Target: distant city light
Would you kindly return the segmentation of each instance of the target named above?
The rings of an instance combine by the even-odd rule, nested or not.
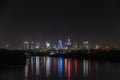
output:
[[[34,44],[33,40],[31,43]]]
[[[96,44],[95,49],[99,49],[100,47],[101,46],[97,45]]]
[[[30,42],[26,41],[25,40],[24,44],[28,44]]]
[[[90,45],[88,41],[84,41],[83,44],[83,48],[88,50],[89,48],[90,50]]]
[[[9,44],[7,44],[6,47],[9,47]]]
[[[86,50],[95,49],[110,49],[113,47],[111,45],[101,46],[99,46],[103,44],[101,44],[97,45],[98,44],[93,43],[92,44],[91,46],[91,43],[87,40],[88,41],[79,42],[81,41],[73,42],[71,40],[69,36],[66,41],[63,42],[62,39],[57,41],[55,41],[57,42],[53,44],[52,42],[52,44],[49,42],[47,42],[48,40],[46,42],[40,41],[39,40],[28,42],[30,41],[25,41],[23,42],[23,46],[17,46],[17,49],[20,50],[35,50],[40,51],[41,49],[41,51],[45,49],[46,48],[48,50],[55,49],[56,50],[60,50],[64,49],[69,50],[77,50],[82,49]],[[4,46],[3,44],[3,48],[8,49],[12,49],[11,45],[7,44],[5,44]],[[94,46],[93,44],[94,44],[95,44]],[[0,47],[2,48],[2,46]]]
[[[28,50],[29,48],[29,42],[27,41],[24,42],[25,46],[24,44],[24,50]]]
[[[35,46],[36,49],[39,49],[39,46]]]
[[[50,45],[50,43],[46,43],[46,46],[49,47]]]
[[[63,47],[62,40],[58,40],[58,49],[63,49]]]

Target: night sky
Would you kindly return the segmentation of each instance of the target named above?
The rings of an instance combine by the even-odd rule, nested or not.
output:
[[[2,46],[6,44],[10,44],[12,47],[16,47],[18,45],[22,45],[25,40],[32,41],[40,41],[38,40],[49,41],[53,43],[53,44],[57,43],[57,40],[60,39],[64,41],[66,41],[68,36],[70,35],[73,42],[77,41],[82,44],[82,41],[90,41],[92,45],[93,44],[111,45],[115,47],[119,47],[120,49],[120,7],[118,2],[114,0],[113,1],[107,0],[109,1],[101,0],[80,0],[77,2],[70,0],[67,1],[63,0],[57,0],[53,1],[49,0],[32,0],[34,1],[28,0],[4,0],[0,2],[0,46]]]

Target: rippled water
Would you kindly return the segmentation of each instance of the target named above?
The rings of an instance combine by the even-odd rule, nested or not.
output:
[[[86,60],[85,59],[83,60],[74,59],[66,58],[61,58],[43,57],[38,57],[33,56],[35,57],[30,57],[26,59],[26,65],[22,66],[13,66],[1,67],[0,72],[0,80],[119,80],[120,78],[120,63],[105,62],[101,62]]]

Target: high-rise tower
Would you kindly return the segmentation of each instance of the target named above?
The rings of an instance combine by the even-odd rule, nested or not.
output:
[[[68,37],[68,39],[67,44],[66,44],[68,48],[71,48],[71,44],[72,45],[70,37]]]

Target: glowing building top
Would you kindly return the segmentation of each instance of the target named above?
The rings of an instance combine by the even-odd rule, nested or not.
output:
[[[58,49],[63,49],[63,47],[62,40],[58,40]]]
[[[68,37],[67,46],[69,48],[70,48],[72,44],[71,41],[70,37]]]

